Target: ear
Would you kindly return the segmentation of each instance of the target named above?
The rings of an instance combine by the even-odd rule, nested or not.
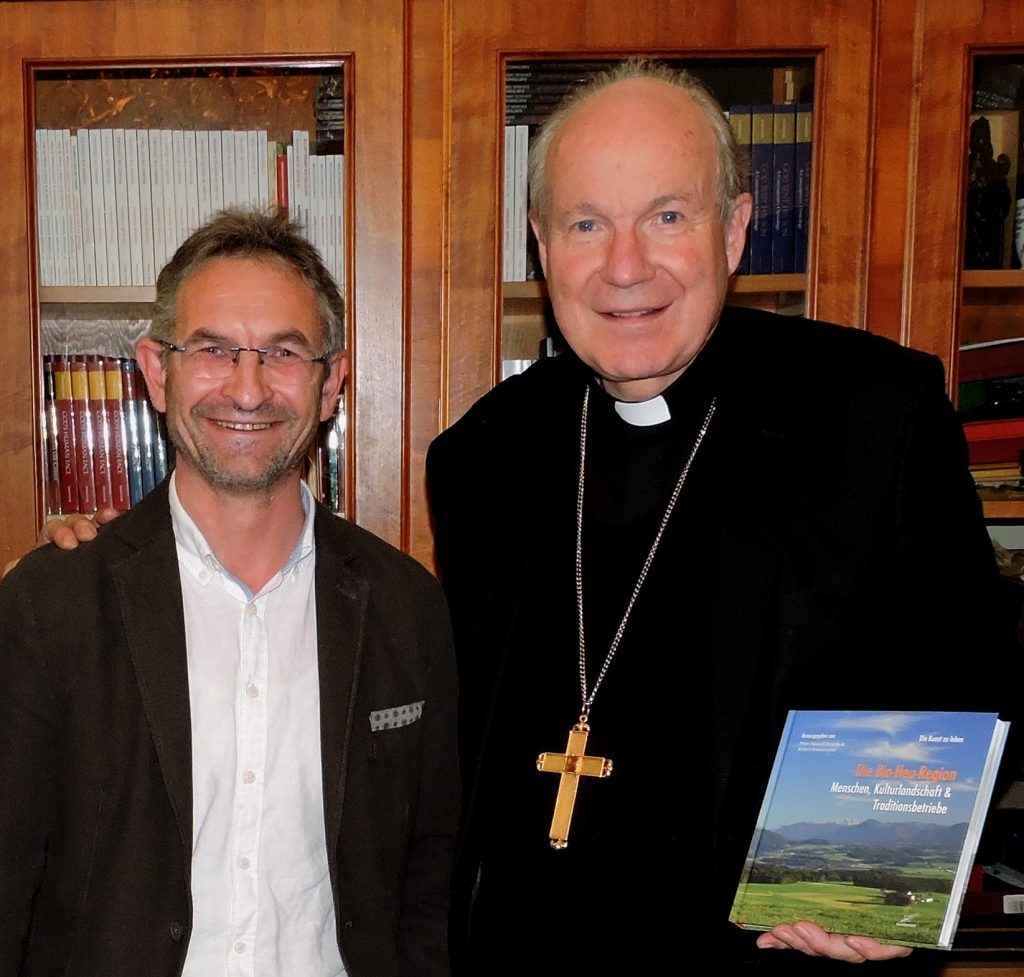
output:
[[[154,340],[144,338],[137,343],[135,349],[136,358],[140,369],[144,377],[150,400],[156,409],[162,413],[166,413],[166,368],[164,364],[164,348]]]
[[[752,196],[748,193],[741,193],[733,200],[731,214],[724,226],[725,241],[729,272],[730,275],[734,273],[739,264],[746,241],[747,229],[752,212]]]
[[[539,256],[545,278],[547,277],[547,261],[546,238],[541,221],[537,218],[535,214],[531,214],[529,218],[530,224],[538,243],[538,248]]]
[[[331,355],[328,364],[329,369],[322,388],[320,420],[327,421],[334,415],[348,370],[349,361],[347,351],[342,351]]]

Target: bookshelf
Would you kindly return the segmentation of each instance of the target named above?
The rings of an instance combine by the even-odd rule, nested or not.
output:
[[[2,270],[0,372],[7,380],[0,391],[0,551],[7,560],[30,546],[44,515],[42,442],[39,421],[42,382],[40,324],[48,315],[103,319],[115,308],[134,311],[152,299],[148,287],[44,287],[37,267],[33,136],[36,126],[100,127],[313,129],[313,112],[301,80],[336,72],[344,78],[346,106],[346,292],[352,373],[347,393],[350,515],[385,538],[402,543],[402,486],[393,473],[403,468],[402,399],[404,390],[402,77],[404,5],[398,0],[350,9],[321,0],[293,9],[270,3],[221,0],[203,4],[173,0],[99,0],[88,5],[54,2],[0,4],[0,29],[8,54],[0,71],[4,94],[0,123],[0,152],[9,189],[0,205],[0,266]],[[117,75],[131,82],[121,94],[115,92]]]
[[[157,272],[194,228],[225,207],[244,206],[266,210],[286,201],[343,290],[347,278],[344,228],[344,61],[278,58],[267,62],[220,60],[192,64],[35,66],[29,71],[33,83],[36,271],[39,279],[40,349],[49,370],[56,356],[58,373],[74,353],[129,358],[150,317]],[[102,509],[111,499],[110,481],[124,480],[127,467],[133,503],[162,477],[164,445],[158,458],[149,459],[144,434],[124,403],[118,408],[107,391],[107,409],[95,408],[90,448],[84,447],[83,414],[65,403],[76,423],[51,422],[43,446],[49,471],[79,485],[80,505],[67,502],[76,487],[47,488],[48,513]],[[309,485],[336,511],[344,512],[352,478],[344,462],[351,450],[337,437],[352,404],[342,402],[338,421],[325,424],[310,457]],[[141,416],[148,426],[155,425],[156,413],[148,409]],[[47,394],[46,414],[62,414]],[[128,499],[121,493],[116,507],[124,508]],[[58,433],[73,427],[73,439]]]

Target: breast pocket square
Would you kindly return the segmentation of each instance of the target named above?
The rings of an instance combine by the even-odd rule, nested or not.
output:
[[[419,720],[422,716],[424,700],[370,712],[370,724],[372,732],[378,732],[387,729],[397,728],[409,725]]]

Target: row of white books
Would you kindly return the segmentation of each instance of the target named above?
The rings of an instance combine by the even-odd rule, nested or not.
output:
[[[311,155],[309,133],[295,129],[289,147],[269,140],[266,130],[79,129],[36,130],[36,186],[41,285],[152,286],[160,270],[188,235],[217,212],[228,207],[287,208],[319,250],[340,285],[344,278],[344,161],[342,155]]]
[[[503,263],[503,281],[523,281],[527,280],[528,204],[527,171],[528,143],[528,125],[508,125],[504,131]]]

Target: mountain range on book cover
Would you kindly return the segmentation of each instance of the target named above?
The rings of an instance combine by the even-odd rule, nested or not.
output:
[[[810,918],[830,932],[868,935],[890,943],[949,949],[1007,729],[994,714],[921,712],[892,713],[794,711],[789,715],[729,919],[755,931]]]

